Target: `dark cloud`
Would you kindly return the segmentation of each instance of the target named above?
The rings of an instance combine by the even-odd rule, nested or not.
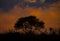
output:
[[[0,8],[4,9],[2,10],[5,11],[11,10],[17,3],[17,0],[0,0]]]
[[[58,1],[59,0],[47,0],[43,3],[42,4],[40,0],[36,0],[36,2],[28,3],[30,2],[23,2],[23,0],[20,4],[21,7],[27,7],[25,6],[34,7],[42,7],[42,8],[51,4]]]
[[[38,0],[34,3],[25,2],[24,0],[0,0],[0,8],[4,9],[2,10],[4,11],[8,11],[12,9],[17,3],[18,5],[19,3],[20,7],[25,8],[26,6],[33,7],[43,7],[48,6],[48,5],[57,1],[59,0],[47,0],[43,3],[42,4],[40,0]]]

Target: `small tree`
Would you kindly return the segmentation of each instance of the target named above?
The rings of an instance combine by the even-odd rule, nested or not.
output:
[[[14,29],[26,28],[24,29],[28,28],[32,29],[32,26],[35,26],[37,29],[37,27],[44,28],[44,22],[43,21],[39,21],[35,16],[27,16],[29,17],[19,18],[18,20],[14,27],[16,28]]]

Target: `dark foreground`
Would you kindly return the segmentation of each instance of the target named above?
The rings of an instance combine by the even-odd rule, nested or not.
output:
[[[43,33],[39,35],[36,35],[32,33],[22,34],[21,34],[17,32],[13,33],[9,33],[5,34],[0,34],[0,41],[6,40],[4,41],[9,40],[7,41],[11,40],[10,41],[15,40],[19,41],[17,40],[24,41],[50,41],[48,40],[52,41],[56,41],[55,40],[57,41],[60,40],[60,35],[53,34],[49,35],[47,35]]]

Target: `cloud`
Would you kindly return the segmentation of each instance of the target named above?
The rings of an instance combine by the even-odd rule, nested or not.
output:
[[[42,8],[47,6],[51,4],[52,3],[57,2],[57,0],[31,0],[33,1],[29,0],[30,1],[26,0],[27,1],[23,0],[0,0],[0,8],[4,9],[2,10],[6,12],[7,11],[9,11],[13,9],[15,5],[20,5],[20,7],[25,8],[26,6],[33,7],[42,7]],[[32,3],[31,4],[31,2],[32,2]]]
[[[59,0],[27,0],[29,1],[25,0],[27,1],[22,1],[22,3],[20,3],[20,5],[22,8],[27,6],[36,8],[41,7],[43,8],[50,5],[51,4],[57,2]]]
[[[4,11],[8,11],[12,9],[17,3],[18,0],[0,0],[0,8],[4,9],[2,10]]]

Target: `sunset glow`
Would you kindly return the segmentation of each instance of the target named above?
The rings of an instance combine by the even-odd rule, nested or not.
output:
[[[50,4],[50,7],[47,7],[47,5],[44,9],[40,7],[39,8],[27,7],[23,9],[20,7],[18,7],[20,6],[16,4],[12,9],[13,10],[11,10],[7,12],[4,12],[1,8],[0,11],[0,33],[10,32],[9,31],[9,30],[14,29],[14,25],[18,19],[19,18],[29,16],[33,15],[31,16],[35,16],[39,19],[44,21],[45,23],[45,27],[50,28],[48,27],[59,28],[60,26],[60,2],[58,2],[56,3]],[[45,0],[40,1],[43,2],[45,2]]]

